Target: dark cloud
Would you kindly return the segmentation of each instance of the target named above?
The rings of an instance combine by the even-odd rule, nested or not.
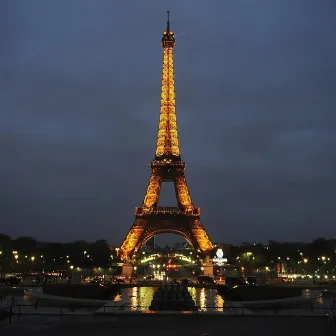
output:
[[[154,155],[159,108],[161,61],[160,37],[165,24],[166,3],[162,1],[59,1],[51,3],[42,0],[16,1],[1,1],[0,56],[0,148],[2,155],[0,166],[0,230],[13,235],[30,235],[46,240],[91,239],[107,238],[111,243],[120,243],[134,219],[133,208],[141,204],[150,174],[148,164]],[[173,29],[177,36],[175,55],[178,122],[183,156],[188,165],[187,177],[195,205],[201,206],[203,221],[211,236],[226,241],[281,239],[292,240],[334,235],[335,213],[333,202],[336,195],[336,127],[335,112],[336,62],[334,1],[233,1],[170,1]]]

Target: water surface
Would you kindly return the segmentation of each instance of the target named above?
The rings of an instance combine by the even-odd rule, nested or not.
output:
[[[116,297],[115,301],[122,301],[124,305],[124,310],[133,310],[144,311],[148,310],[152,300],[154,293],[157,289],[157,287],[135,287],[131,288],[122,289],[122,293]],[[194,301],[198,310],[203,311],[223,311],[224,300],[217,292],[215,289],[197,288],[188,288],[192,298]]]

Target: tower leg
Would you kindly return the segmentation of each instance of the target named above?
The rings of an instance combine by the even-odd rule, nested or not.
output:
[[[203,274],[206,276],[208,276],[213,277],[214,275],[213,269],[213,265],[211,264],[206,264],[203,266],[204,268]]]
[[[133,273],[133,265],[129,263],[124,263],[122,267],[122,275],[126,277],[131,277]]]

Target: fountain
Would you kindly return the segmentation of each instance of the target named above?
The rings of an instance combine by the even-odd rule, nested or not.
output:
[[[190,294],[186,286],[181,285],[177,284],[173,284],[169,285],[165,284],[165,285],[159,287],[154,294],[152,299],[151,304],[149,309],[156,311],[192,311],[197,310],[195,304],[195,303],[192,299]]]

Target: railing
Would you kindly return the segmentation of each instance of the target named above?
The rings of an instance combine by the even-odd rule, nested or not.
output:
[[[170,214],[177,215],[183,214],[182,210],[176,207],[158,207],[153,209],[153,214],[162,215]]]
[[[200,208],[195,207],[188,211],[180,209],[177,207],[158,207],[151,209],[144,209],[138,206],[135,210],[135,214],[136,216],[157,215],[171,215],[176,216],[180,215],[197,216],[195,217],[200,216]]]
[[[175,316],[181,318],[186,315],[186,323],[192,323],[201,319],[207,324],[207,316],[213,322],[216,315],[220,319],[230,319],[243,318],[248,323],[245,319],[263,316],[263,319],[269,317],[277,317],[280,319],[286,318],[291,319],[297,318],[302,319],[303,327],[308,321],[304,318],[314,318],[316,322],[321,324],[322,329],[324,324],[330,330],[334,330],[336,326],[335,312],[322,312],[323,308],[318,308],[313,310],[320,311],[320,314],[304,314],[298,315],[294,313],[289,307],[286,312],[274,314],[247,314],[245,311],[246,307],[225,308],[226,313],[216,311],[214,312],[190,311],[176,311],[160,312],[145,310],[149,307],[126,305],[121,307],[111,306],[106,306],[102,312],[84,312],[82,309],[85,308],[91,309],[94,307],[88,307],[82,306],[73,308],[69,307],[39,306],[31,312],[25,312],[24,308],[31,305],[20,305],[11,307],[8,317],[4,320],[0,321],[0,335],[1,333],[1,328],[5,328],[12,323],[19,324],[23,323],[23,329],[25,323],[34,324],[53,323],[57,324],[66,318],[67,320],[73,316],[73,318],[80,317],[84,318],[97,316],[112,317],[118,317],[118,320],[132,316],[139,319],[146,318],[151,318],[152,324],[158,316],[161,324],[163,316],[169,317],[169,324],[175,320],[170,320]],[[122,311],[118,310],[114,312],[109,312],[106,308],[118,308],[141,309],[141,311],[137,310],[129,311]],[[52,312],[43,312],[42,309],[48,307],[58,308]],[[199,306],[198,309],[221,309],[217,307],[203,307]],[[239,319],[237,323],[243,323]],[[280,326],[283,321],[279,320]],[[292,323],[291,320],[286,323]],[[41,315],[41,319],[37,318]],[[76,309],[81,309],[78,312]],[[32,319],[29,318],[31,315]]]
[[[139,216],[146,215],[179,215],[183,214],[182,210],[176,207],[158,207],[149,210],[141,208],[136,208],[135,213],[135,214]],[[148,210],[148,214],[147,212]]]
[[[8,311],[10,320],[13,316],[32,315],[57,315],[61,316],[68,315],[83,315],[106,314],[128,314],[132,313],[151,314],[159,314],[186,315],[190,314],[199,315],[215,313],[220,314],[239,316],[279,316],[324,317],[332,317],[336,322],[336,308],[330,307],[304,307],[296,306],[288,307],[284,306],[272,307],[255,307],[251,308],[244,306],[232,306],[224,304],[222,307],[216,306],[196,306],[196,310],[191,311],[169,311],[159,311],[150,310],[150,306],[133,305],[129,304],[97,306],[89,305],[75,305],[71,306],[51,305],[23,304],[13,305],[9,307],[0,309],[0,312]]]

